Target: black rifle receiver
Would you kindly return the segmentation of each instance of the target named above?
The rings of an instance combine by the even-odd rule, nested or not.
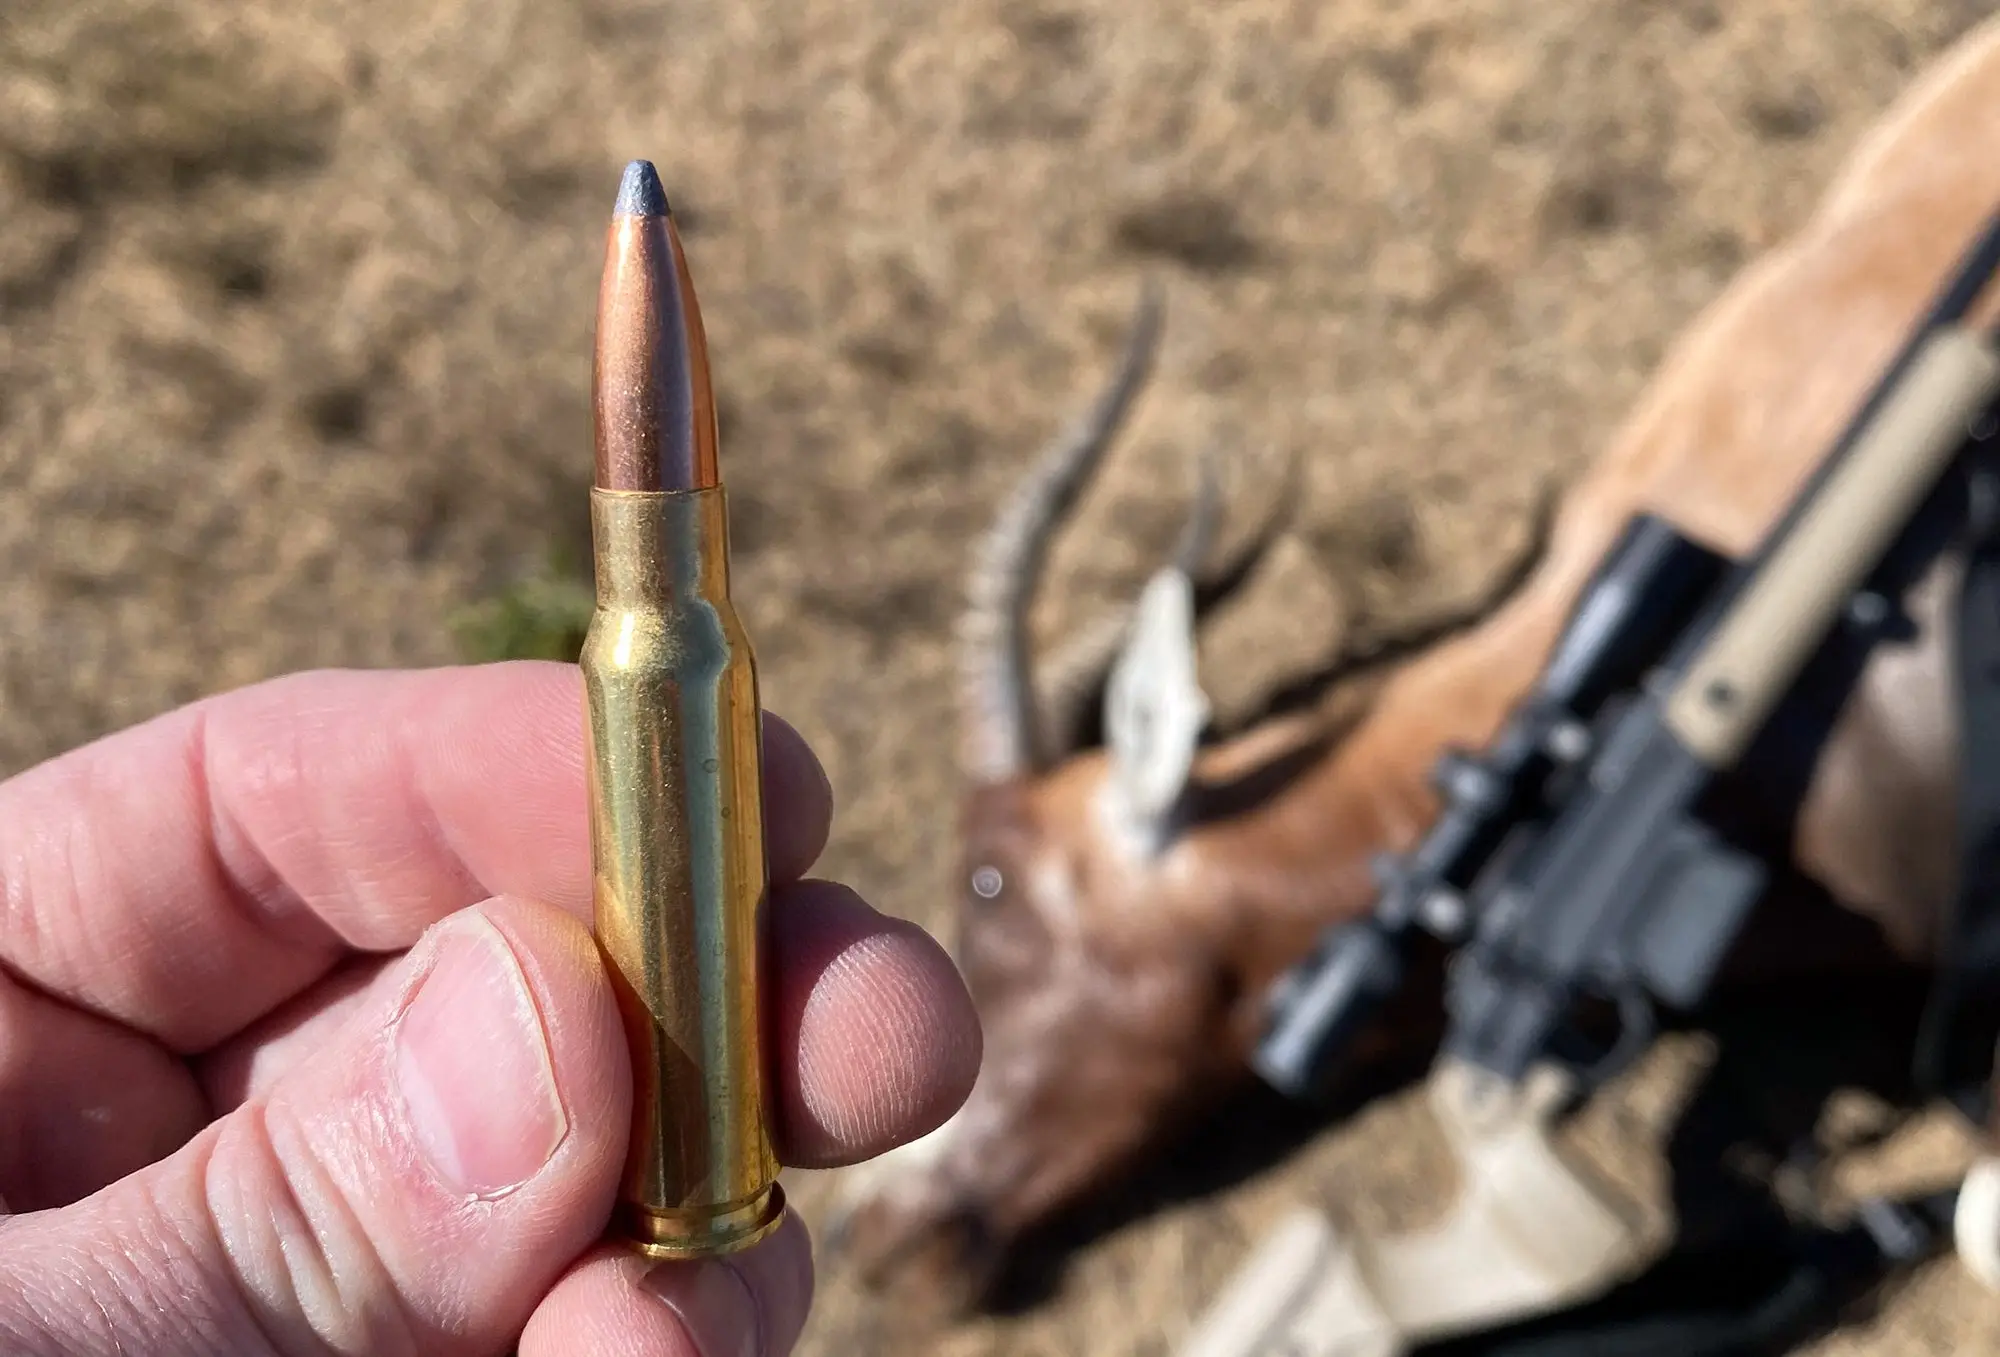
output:
[[[1868,649],[1902,623],[1899,600],[1963,514],[1967,444],[1985,445],[2000,368],[1992,344],[1956,329],[2000,264],[2000,214],[1995,215],[1826,459],[1750,560],[1737,568],[1649,516],[1631,522],[1577,605],[1542,677],[1481,761],[1448,750],[1433,777],[1446,803],[1427,837],[1406,857],[1377,863],[1381,892],[1372,918],[1329,930],[1313,954],[1273,986],[1270,1025],[1251,1062],[1267,1083],[1297,1098],[1321,1093],[1351,1036],[1398,986],[1417,928],[1462,947],[1450,968],[1446,1054],[1513,1081],[1544,1057],[1569,1063],[1586,1089],[1621,1070],[1651,1038],[1654,1001],[1684,1008],[1699,1000],[1765,884],[1766,865],[1727,843],[1701,818],[1699,804],[1780,710],[1837,632],[1849,683]],[[1616,1002],[1624,1028],[1610,1052],[1591,1055],[1570,1020],[1579,998],[1596,995]]]

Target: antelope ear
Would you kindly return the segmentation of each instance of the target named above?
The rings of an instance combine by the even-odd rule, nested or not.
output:
[[[1187,786],[1199,738],[1210,714],[1210,704],[1197,679],[1193,583],[1183,570],[1169,567],[1149,580],[1135,609],[1129,635],[1107,678],[1104,721],[1114,783],[1125,805],[1146,822],[1155,823],[1171,810]]]

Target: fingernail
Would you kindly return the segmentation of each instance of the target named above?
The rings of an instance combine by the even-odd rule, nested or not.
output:
[[[760,1310],[748,1285],[736,1268],[724,1261],[706,1260],[696,1263],[667,1263],[653,1269],[644,1279],[645,1287],[672,1309],[702,1357],[763,1357]]]
[[[490,921],[476,914],[451,929],[441,941],[435,963],[400,1022],[395,1071],[415,1138],[440,1178],[456,1192],[479,1196],[496,1194],[531,1179],[551,1157],[568,1128],[539,1014],[512,948]]]

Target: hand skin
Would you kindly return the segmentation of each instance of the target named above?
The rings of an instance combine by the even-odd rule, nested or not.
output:
[[[780,1357],[797,1343],[813,1294],[812,1248],[796,1216],[759,1246],[721,1261],[653,1266],[602,1241],[625,1144],[631,1085],[613,1003],[592,941],[580,682],[574,666],[523,662],[422,672],[311,672],[208,698],[0,782],[0,1196],[16,1214],[0,1216],[0,1350],[20,1357],[503,1354],[517,1343],[522,1357]],[[872,1157],[935,1128],[967,1096],[980,1059],[979,1025],[953,965],[924,931],[877,913],[842,886],[803,879],[825,844],[832,807],[823,771],[796,731],[766,717],[766,797],[772,860],[773,1027],[779,1152],[794,1167],[833,1167]]]

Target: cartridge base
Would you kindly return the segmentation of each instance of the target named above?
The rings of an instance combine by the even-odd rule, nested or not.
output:
[[[626,1202],[619,1205],[613,1221],[613,1231],[646,1257],[662,1260],[687,1259],[720,1255],[744,1249],[764,1239],[781,1223],[786,1212],[786,1199],[781,1185],[774,1183],[744,1204],[722,1208],[689,1208],[677,1211],[658,1211]]]

